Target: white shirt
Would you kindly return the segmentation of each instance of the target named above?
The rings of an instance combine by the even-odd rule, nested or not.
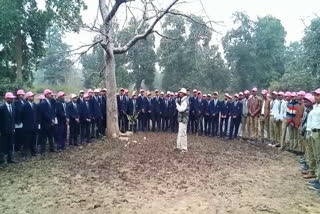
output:
[[[13,110],[12,105],[13,104],[8,104],[7,102],[5,103],[10,114],[11,113],[12,113]]]
[[[320,129],[320,104],[315,104],[313,107],[313,109],[309,114],[307,121],[307,131],[312,131],[312,129]]]
[[[277,112],[279,108],[280,100],[276,99],[271,101],[272,103],[272,107],[270,113],[270,115],[273,115],[275,117],[277,114]]]

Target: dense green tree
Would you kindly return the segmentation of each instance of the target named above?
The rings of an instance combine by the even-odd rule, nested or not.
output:
[[[78,31],[81,23],[81,18],[80,13],[81,9],[85,7],[83,0],[71,0],[67,1],[57,0],[49,0],[45,1],[45,9],[39,9],[37,0],[2,0],[0,3],[0,30],[1,34],[0,39],[0,43],[3,49],[0,49],[0,55],[1,73],[9,73],[8,78],[12,81],[16,80],[21,88],[22,83],[30,82],[32,79],[32,71],[36,70],[38,62],[45,53],[44,46],[44,42],[46,38],[46,31],[53,23],[57,23],[62,29],[67,30]]]
[[[70,55],[70,50],[68,45],[62,41],[62,34],[57,26],[54,26],[49,29],[47,33],[46,46],[45,48],[46,52],[45,56],[39,64],[39,71],[42,75],[42,83],[46,82],[48,84],[52,86],[65,83],[65,78],[67,74],[71,71],[72,67],[72,61],[69,59]]]

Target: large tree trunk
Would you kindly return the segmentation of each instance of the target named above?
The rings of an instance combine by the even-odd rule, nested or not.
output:
[[[22,84],[22,51],[22,40],[21,29],[20,26],[17,30],[16,34],[15,49],[15,54],[17,66],[16,73],[16,81],[18,84]]]
[[[140,79],[136,81],[135,87],[137,91],[137,94],[139,94],[141,87],[142,79],[141,81]]]
[[[107,99],[108,99],[107,104],[107,137],[110,138],[115,138],[119,137],[120,134],[118,122],[118,117],[117,102],[116,95],[117,89],[116,85],[115,66],[115,59],[113,51],[113,43],[109,42],[105,50],[105,58],[106,70],[105,75],[106,79]]]

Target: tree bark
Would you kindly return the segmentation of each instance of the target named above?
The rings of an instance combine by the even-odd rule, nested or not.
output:
[[[16,81],[18,84],[22,84],[23,79],[22,76],[22,65],[23,61],[22,56],[22,40],[21,29],[20,26],[17,30],[16,34],[15,49],[15,54],[17,66],[16,73]]]
[[[107,105],[107,128],[106,132],[108,138],[115,138],[119,137],[120,134],[118,122],[118,114],[116,94],[117,89],[116,85],[115,66],[115,59],[113,51],[113,44],[112,42],[108,42],[106,47],[104,47],[105,49],[105,60],[106,70],[105,74],[107,94],[107,100],[108,98]]]
[[[137,91],[138,94],[140,92],[142,80],[141,81],[140,79],[136,81],[135,87]]]

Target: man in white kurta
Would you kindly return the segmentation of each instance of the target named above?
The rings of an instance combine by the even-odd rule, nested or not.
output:
[[[185,88],[182,88],[179,92],[179,97],[176,102],[176,106],[178,113],[178,118],[179,126],[177,140],[177,149],[181,150],[182,152],[186,152],[187,150],[187,128],[189,112],[189,106],[188,97],[186,96],[187,92]]]

